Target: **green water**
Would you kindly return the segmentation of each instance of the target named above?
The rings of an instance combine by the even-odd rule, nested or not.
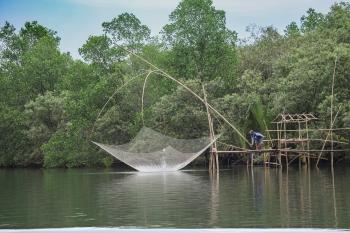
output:
[[[245,227],[256,228],[296,227],[319,228],[350,228],[350,168],[339,167],[334,170],[334,176],[329,168],[313,169],[308,173],[306,169],[292,168],[287,170],[259,168],[249,169],[243,166],[221,171],[219,177],[210,177],[207,171],[188,171],[161,173],[118,172],[118,170],[32,170],[28,169],[0,170],[0,228],[35,228],[108,226],[125,227],[198,228],[210,228],[214,227],[231,228]]]

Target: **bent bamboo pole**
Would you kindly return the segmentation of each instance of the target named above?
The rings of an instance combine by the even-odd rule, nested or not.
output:
[[[134,76],[130,79],[128,80],[122,85],[114,91],[114,92],[109,98],[103,106],[99,112],[95,120],[91,130],[90,135],[91,136],[94,131],[95,127],[95,125],[97,121],[100,117],[105,108],[108,104],[120,90],[127,86],[130,83],[137,78],[145,74],[147,72],[143,72],[139,74]]]
[[[159,72],[159,74],[166,78],[167,78],[175,82],[184,88],[188,91],[204,104],[206,104],[205,103],[204,99],[197,94],[184,84],[170,75],[153,64],[142,57],[132,52],[125,48],[120,46],[120,48],[121,48],[130,54],[141,60]],[[208,103],[207,103],[209,108],[215,113],[226,123],[243,139],[246,143],[250,144],[250,143],[235,126],[228,121],[225,117],[212,106]]]
[[[152,70],[154,71],[149,71],[146,77],[145,78],[142,91],[141,107],[141,115],[143,126],[144,124],[144,97],[146,85],[148,79],[152,73],[155,73],[159,70]]]

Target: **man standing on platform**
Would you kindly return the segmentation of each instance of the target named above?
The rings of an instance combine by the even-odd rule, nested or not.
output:
[[[261,150],[263,145],[263,141],[262,143],[264,137],[265,136],[261,134],[261,133],[253,131],[254,130],[250,130],[250,133],[249,131],[251,138],[251,146],[254,146],[255,144],[256,150]]]

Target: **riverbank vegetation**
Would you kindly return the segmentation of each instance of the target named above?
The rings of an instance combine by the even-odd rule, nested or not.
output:
[[[343,2],[334,4],[325,15],[310,9],[301,17],[299,22],[291,22],[282,33],[272,26],[250,25],[247,29],[251,35],[243,39],[234,31],[226,27],[225,11],[216,9],[211,0],[183,0],[169,16],[169,21],[158,36],[152,36],[150,29],[131,13],[124,13],[102,23],[103,30],[100,35],[91,35],[79,50],[82,59],[73,59],[70,55],[59,50],[59,33],[35,21],[26,23],[18,31],[8,21],[0,27],[0,167],[65,167],[110,166],[113,161],[110,156],[99,152],[90,140],[121,144],[130,140],[143,125],[176,137],[191,138],[209,134],[205,106],[174,82],[162,78],[156,74],[150,75],[146,88],[145,97],[144,122],[140,111],[143,81],[151,67],[121,48],[127,48],[183,82],[202,96],[202,83],[206,89],[208,101],[245,134],[251,129],[264,130],[279,112],[301,113],[311,112],[319,117],[318,126],[329,127],[332,78],[335,66],[334,107],[336,111],[341,107],[334,127],[350,126],[350,4]],[[223,135],[222,140],[228,143],[240,145],[245,144],[233,131],[222,122],[215,120],[215,129]],[[339,133],[334,136],[342,140],[349,140],[349,135]],[[113,97],[96,121],[97,116],[106,102],[113,94]]]

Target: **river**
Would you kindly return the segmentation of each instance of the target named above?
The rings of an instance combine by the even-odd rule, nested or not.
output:
[[[237,166],[232,169],[221,170],[219,175],[211,177],[207,170],[188,170],[164,173],[143,173],[113,169],[0,169],[0,228],[5,229],[55,228],[72,227],[174,228],[350,228],[350,167],[336,167],[333,173],[329,167],[308,170],[305,168],[291,167],[287,170],[271,168],[267,169],[260,167],[248,168],[244,166]]]

